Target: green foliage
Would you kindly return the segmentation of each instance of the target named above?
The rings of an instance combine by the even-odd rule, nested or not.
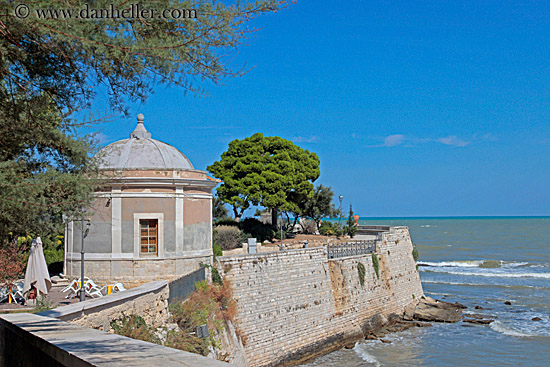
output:
[[[217,226],[214,235],[214,241],[224,250],[230,250],[240,246],[243,240],[244,235],[242,231],[238,228],[233,226],[221,225],[223,226]]]
[[[310,195],[313,189],[313,182],[320,176],[319,159],[316,154],[300,148],[288,140],[278,137],[265,137],[259,132],[241,141],[237,139],[230,142],[228,150],[223,153],[220,160],[207,167],[212,174],[224,182],[217,189],[218,196],[225,202],[232,206],[235,218],[240,218],[245,210],[252,205],[261,205],[270,209],[281,209],[295,212],[299,211],[298,203]]]
[[[213,220],[217,222],[219,220],[225,220],[229,219],[228,216],[228,211],[223,202],[217,196],[213,196],[212,203],[212,216]]]
[[[333,200],[334,194],[331,187],[327,186],[319,185],[313,190],[312,196],[303,197],[304,200],[299,204],[299,213],[303,216],[311,219],[316,223],[318,231],[320,229],[318,224],[322,218],[337,216],[339,211],[334,207]]]
[[[215,225],[217,226],[221,226],[223,225],[227,226],[231,226],[240,228],[240,223],[231,218],[224,218],[222,219],[217,221]]]
[[[336,223],[328,221],[322,221],[321,225],[319,228],[319,234],[328,236],[335,235],[340,235],[342,231],[341,230],[338,225],[338,223]]]
[[[220,245],[217,244],[217,242],[213,241],[213,260],[215,261],[217,257],[222,256],[223,256],[223,251]]]
[[[215,284],[209,285],[206,281],[196,282],[196,289],[187,300],[170,305],[172,319],[178,326],[180,330],[168,334],[165,345],[167,346],[205,355],[208,354],[208,345],[217,345],[213,331],[220,330],[223,326],[223,320],[232,320],[236,312],[236,304],[232,297],[230,288],[226,285],[219,285]],[[207,324],[211,334],[210,338],[200,339],[193,334],[197,326]]]
[[[240,222],[240,227],[245,233],[249,233],[252,238],[256,238],[259,242],[263,242],[267,240],[270,241],[274,238],[275,232],[271,225],[262,223],[262,222],[255,218],[246,218]]]
[[[347,220],[346,225],[344,228],[344,233],[348,234],[352,239],[355,235],[357,231],[357,226],[356,226],[353,218],[354,214],[354,213],[352,209],[352,204],[350,204],[350,206],[349,215]]]
[[[35,313],[39,313],[53,309],[56,306],[47,298],[42,296],[38,296],[36,300],[36,304],[32,311],[30,312]]]
[[[361,286],[362,288],[364,285],[365,281],[366,269],[364,265],[360,261],[357,265],[358,275]]]
[[[378,279],[379,279],[380,275],[379,273],[380,269],[379,259],[375,253],[372,253],[371,256],[374,270],[376,274]]]
[[[3,245],[18,235],[58,232],[62,213],[75,217],[81,208],[89,205],[96,184],[90,178],[94,172],[90,158],[94,150],[92,137],[79,137],[80,127],[88,122],[98,122],[92,115],[75,120],[76,113],[90,108],[97,93],[107,95],[112,111],[128,113],[128,105],[134,102],[143,102],[158,84],[175,85],[193,93],[203,92],[196,82],[219,83],[225,78],[244,74],[245,70],[233,70],[225,57],[229,50],[235,50],[244,43],[249,32],[248,21],[264,13],[276,11],[287,5],[285,1],[263,0],[251,3],[242,2],[226,5],[221,1],[198,1],[159,0],[154,2],[155,9],[193,9],[198,12],[195,19],[163,19],[133,20],[120,18],[78,19],[35,18],[35,9],[83,9],[83,2],[58,0],[36,0],[29,4],[30,16],[24,20],[14,16],[15,1],[0,1],[2,33],[0,41],[0,241]],[[120,11],[131,6],[126,0],[98,0],[90,3],[92,9],[107,9],[111,6]]]
[[[417,249],[415,245],[413,245],[413,249],[412,254],[414,261],[417,262],[418,260],[419,254]]]
[[[202,267],[210,269],[211,271],[212,282],[216,284],[223,285],[223,281],[220,274],[219,273],[218,269],[214,266],[207,264],[205,264],[201,262],[200,265]],[[198,282],[197,284],[196,282],[195,287],[199,286],[200,287],[201,286]]]
[[[137,315],[127,315],[129,316],[123,314],[121,318],[116,320],[111,321],[110,325],[116,334],[121,335],[135,339],[142,340],[148,342],[160,344],[159,338],[154,334],[154,330],[146,324],[145,320],[141,316]]]

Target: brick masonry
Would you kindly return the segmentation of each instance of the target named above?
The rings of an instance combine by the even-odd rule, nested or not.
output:
[[[406,306],[418,300],[423,294],[419,276],[412,254],[413,246],[407,227],[392,227],[390,231],[382,234],[382,239],[377,246],[380,269],[378,278],[374,269],[371,254],[328,260],[326,248],[301,249],[252,255],[228,256],[218,258],[218,265],[225,278],[229,282],[238,305],[238,312],[234,320],[236,333],[240,336],[244,351],[250,367],[296,364],[320,354],[339,348],[345,343],[363,336],[366,331],[374,327],[378,320],[392,314],[402,314]],[[358,268],[359,261],[366,267],[364,287],[360,284]]]

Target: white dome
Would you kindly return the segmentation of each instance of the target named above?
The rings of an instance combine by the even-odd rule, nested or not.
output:
[[[99,169],[106,170],[141,170],[145,169],[164,170],[185,170],[194,169],[189,159],[176,148],[160,141],[151,138],[151,134],[146,130],[143,123],[144,119],[144,115],[138,114],[138,123],[135,129],[131,134],[129,139],[120,140],[105,147],[98,152],[95,158],[99,160]]]

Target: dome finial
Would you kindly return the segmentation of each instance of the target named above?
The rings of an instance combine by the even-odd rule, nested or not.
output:
[[[146,139],[151,138],[151,134],[145,129],[144,124],[144,118],[145,118],[143,114],[138,114],[137,117],[137,125],[135,129],[131,134],[130,137],[136,139]]]

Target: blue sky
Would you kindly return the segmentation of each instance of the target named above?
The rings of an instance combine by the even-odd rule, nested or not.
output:
[[[245,64],[252,68],[245,76],[225,80],[223,85],[204,84],[210,96],[197,98],[179,89],[159,86],[146,103],[133,105],[131,114],[144,113],[146,126],[154,138],[174,145],[190,158],[197,169],[203,169],[217,159],[231,140],[244,138],[258,132],[271,136],[280,136],[320,155],[322,176],[315,182],[331,186],[337,195],[343,194],[346,209],[351,202],[357,215],[366,216],[550,215],[550,8],[547,2],[463,1],[391,1],[299,2],[280,12],[259,17],[251,24],[258,29],[229,61],[237,68]],[[116,118],[111,122],[98,126],[103,145],[126,137],[135,125],[135,118]],[[103,114],[106,108],[99,103],[93,109]]]

